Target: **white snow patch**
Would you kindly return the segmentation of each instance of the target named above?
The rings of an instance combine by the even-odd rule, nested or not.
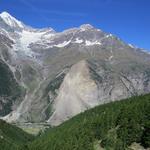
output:
[[[44,40],[45,39],[48,39],[52,37],[53,36],[55,35],[53,33],[49,34],[51,33],[43,35]]]
[[[113,35],[112,34],[108,34],[107,36],[106,34],[106,38],[113,37]]]
[[[140,49],[140,51],[146,53],[146,54],[150,54],[150,52],[146,50],[142,49]]]
[[[53,34],[46,35],[46,38],[45,36],[45,32],[37,32],[25,30],[22,30],[24,31],[17,33],[20,35],[20,39],[16,41],[16,43],[14,45],[14,49],[16,52],[19,51],[23,51],[27,56],[32,57],[34,53],[35,52],[32,52],[29,46],[30,46],[30,44],[38,42],[38,41],[47,40],[47,38],[49,38],[53,36]]]
[[[85,28],[81,28],[80,31],[83,32],[87,30]]]
[[[69,40],[70,41],[65,41],[62,43],[55,45],[52,46],[54,47],[59,47],[59,48],[67,46],[71,41]]]
[[[17,41],[16,42],[14,46],[14,48],[15,52],[19,51],[23,51],[26,55],[31,57],[33,54],[33,53],[29,47],[30,44],[33,43],[38,42],[36,41],[40,40],[41,37],[43,33],[41,32],[32,32],[24,30],[20,33],[21,38]]]
[[[19,26],[20,28],[24,28],[23,24],[19,21],[13,17],[8,13],[6,12],[2,12],[0,15],[0,16],[5,22],[7,24],[12,27],[14,27]]]
[[[93,29],[93,26],[89,24],[84,24],[80,26],[80,30],[81,32],[91,29]]]
[[[34,43],[41,39],[41,38],[43,34],[42,32],[33,32],[25,31],[25,30],[21,33],[21,38],[20,39],[21,45],[22,43],[24,47],[27,48],[28,48],[28,46],[32,43]]]
[[[97,31],[102,32],[102,30],[98,29],[97,30]]]
[[[76,38],[76,40],[72,43],[79,43],[77,44],[83,43],[83,40],[78,38]]]
[[[90,41],[86,40],[85,42],[86,46],[101,45],[102,45],[102,43],[98,41]]]
[[[131,48],[135,48],[132,44],[128,44]]]

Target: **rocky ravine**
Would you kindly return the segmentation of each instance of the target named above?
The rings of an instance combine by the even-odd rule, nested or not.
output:
[[[10,79],[19,90],[13,92],[14,94],[13,99],[6,97],[11,96],[12,92],[6,95],[2,80],[1,81],[2,75],[0,75],[0,114],[2,118],[10,122],[48,122],[52,125],[57,125],[77,114],[85,110],[104,103],[129,97],[133,95],[138,95],[150,92],[150,55],[145,51],[127,44],[118,38],[111,34],[106,33],[101,30],[97,29],[90,25],[83,25],[78,28],[69,29],[59,33],[50,28],[40,29],[35,29],[24,24],[16,19],[6,12],[0,13],[0,58],[6,73]],[[8,89],[12,89],[14,88],[13,84],[9,84]]]

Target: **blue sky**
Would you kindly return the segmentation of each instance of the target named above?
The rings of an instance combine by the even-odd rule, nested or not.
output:
[[[88,23],[107,32],[113,33],[125,41],[125,42],[130,43],[136,46],[150,50],[150,0],[0,0],[0,11],[7,11],[18,19],[22,21],[26,24],[35,27],[39,28],[44,27],[52,27],[57,31],[61,31],[68,28],[75,27]]]

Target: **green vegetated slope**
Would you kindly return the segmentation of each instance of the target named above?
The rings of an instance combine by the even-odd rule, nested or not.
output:
[[[33,141],[34,137],[26,133],[19,128],[13,125],[8,124],[4,121],[0,120],[0,149],[5,150],[124,150],[128,148],[133,142],[140,143],[144,148],[150,147],[150,94],[142,96],[135,97],[125,100],[111,103],[99,106],[80,114],[68,121],[57,127],[52,128],[48,129],[45,133],[38,137]]]
[[[11,125],[2,120],[0,120],[0,150],[18,150],[21,146],[30,141],[33,140],[34,137],[31,135],[30,135],[23,131],[19,128],[13,125]]]
[[[95,108],[82,113],[68,121],[57,127],[49,129],[45,134],[38,138],[30,144],[26,145],[23,149],[30,150],[99,150],[103,148],[107,150],[122,150],[126,149],[134,142],[139,143],[146,148],[150,146],[150,95],[145,95],[143,96],[135,97],[125,100],[111,103],[99,106]]]

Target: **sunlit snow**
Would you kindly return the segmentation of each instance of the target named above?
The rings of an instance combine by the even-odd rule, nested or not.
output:
[[[19,21],[17,20],[6,12],[4,12],[0,14],[0,16],[5,22],[7,24],[12,27],[20,26],[18,27],[23,28],[23,24]]]
[[[85,42],[86,46],[101,45],[102,43],[98,41],[90,41],[86,40]]]

